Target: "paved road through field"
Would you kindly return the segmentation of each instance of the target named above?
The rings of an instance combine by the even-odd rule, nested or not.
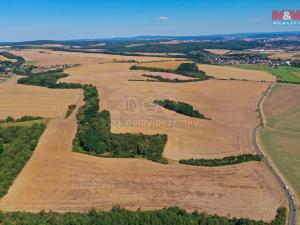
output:
[[[292,194],[288,187],[280,177],[271,164],[271,162],[265,157],[264,156],[262,151],[259,146],[257,142],[257,132],[259,128],[263,127],[265,123],[264,119],[262,115],[262,103],[264,99],[268,94],[272,88],[277,84],[275,83],[274,83],[268,87],[266,91],[263,92],[257,104],[257,110],[259,117],[259,122],[255,128],[253,129],[252,138],[252,142],[255,149],[257,153],[261,156],[262,160],[268,169],[272,174],[286,194],[289,202],[290,210],[289,222],[287,223],[290,225],[296,225],[297,213],[297,207],[295,199]]]

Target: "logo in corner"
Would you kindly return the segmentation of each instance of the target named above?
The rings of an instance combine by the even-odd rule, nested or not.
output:
[[[272,13],[272,24],[275,25],[300,25],[300,10],[273,10]]]

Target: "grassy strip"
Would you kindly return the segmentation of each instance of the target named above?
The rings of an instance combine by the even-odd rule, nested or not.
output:
[[[272,69],[273,68],[266,64],[233,64],[231,65],[227,65],[225,66],[236,68],[250,70],[261,71],[270,72],[271,74]]]
[[[179,162],[182,164],[198,166],[202,166],[211,167],[220,166],[231,165],[245,162],[252,161],[261,161],[261,159],[259,155],[255,154],[244,154],[242,155],[225,157],[221,159],[194,159],[180,160]]]
[[[75,109],[76,108],[76,104],[72,104],[68,106],[68,109],[65,115],[65,118],[68,118],[72,113]]]
[[[178,102],[167,99],[163,99],[165,100],[155,100],[154,103],[163,107],[170,110],[177,112],[177,113],[192,117],[202,119],[210,119],[206,117],[197,110],[193,108],[194,107],[186,103],[178,101]]]
[[[28,127],[16,126],[0,127],[0,197],[3,197],[5,195],[15,179],[31,156],[38,142],[38,141],[46,126],[43,124],[34,124]]]
[[[9,212],[5,213],[0,211],[0,224],[13,224],[18,225],[29,224],[36,225],[40,224],[47,225],[80,225],[120,225],[118,224],[127,225],[226,225],[284,225],[286,218],[286,208],[279,208],[277,211],[277,215],[275,219],[269,223],[261,221],[257,221],[245,218],[239,218],[241,219],[233,218],[231,219],[215,215],[209,215],[205,213],[199,213],[196,211],[189,213],[183,209],[176,207],[160,209],[161,210],[145,211],[130,211],[115,206],[110,212],[98,211],[93,209],[87,213],[67,213],[45,212],[43,211],[39,213],[19,212]]]
[[[272,74],[276,76],[277,76],[278,82],[289,83],[291,83],[300,84],[300,69],[295,67],[285,66],[280,66],[276,68],[273,68],[272,70]]]
[[[207,74],[203,71],[200,71],[195,63],[182,63],[178,68],[174,70],[172,69],[168,69],[152,67],[146,67],[135,65],[131,66],[130,69],[133,70],[144,70],[154,72],[162,72],[173,73],[189,77],[193,78],[197,78],[200,80],[208,80],[210,77],[206,75]]]
[[[58,79],[68,76],[68,75],[58,71],[52,72],[47,72],[36,74],[30,74],[29,76],[19,79],[18,82],[24,84],[48,87],[49,88],[80,88],[84,90],[84,97],[85,105],[81,107],[77,115],[78,128],[76,136],[73,142],[73,150],[83,153],[104,157],[143,157],[150,160],[157,161],[165,163],[167,161],[162,157],[162,153],[167,140],[167,135],[159,134],[154,135],[134,134],[124,133],[126,134],[115,134],[111,133],[110,120],[110,115],[108,111],[99,112],[99,103],[98,92],[95,86],[89,85],[66,83],[57,83]]]
[[[147,81],[158,82],[165,82],[174,83],[178,83],[193,82],[202,81],[202,79],[191,79],[183,80],[176,78],[174,79],[164,78],[158,75],[150,75],[144,74],[141,76],[153,79],[154,79],[156,80],[151,80],[147,79]]]

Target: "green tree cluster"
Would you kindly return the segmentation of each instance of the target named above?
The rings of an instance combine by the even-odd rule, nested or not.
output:
[[[193,159],[181,160],[179,161],[182,165],[183,164],[198,166],[204,166],[211,167],[220,166],[231,165],[245,162],[252,161],[261,161],[261,157],[259,155],[255,154],[241,154],[243,155],[231,156],[225,157],[221,159]]]
[[[187,116],[193,117],[201,119],[209,119],[207,118],[197,110],[193,108],[194,107],[186,103],[178,101],[174,101],[167,99],[163,99],[165,100],[154,100],[154,103],[161,106],[165,108]]]
[[[98,211],[93,209],[86,213],[74,213],[70,212],[66,213],[46,212],[43,211],[38,213],[20,212],[9,212],[5,213],[0,211],[0,224],[11,225],[80,225],[284,225],[286,218],[286,208],[279,208],[277,211],[277,215],[275,219],[269,223],[262,221],[258,221],[245,218],[228,218],[215,215],[209,215],[206,213],[199,213],[196,211],[189,213],[183,209],[176,207],[160,209],[161,210],[145,211],[129,211],[125,209],[117,207],[114,207],[110,212]]]
[[[72,83],[67,83],[57,82],[58,79],[68,76],[61,71],[49,71],[36,74],[30,74],[26,77],[19,79],[18,83],[31,85],[42,86],[50,88],[80,88],[84,90],[84,97],[85,105],[79,109],[77,116],[78,127],[76,136],[73,142],[74,144],[73,150],[83,153],[86,153],[98,156],[109,157],[143,157],[155,161],[165,162],[162,156],[162,153],[167,140],[167,136],[163,134],[148,135],[140,134],[132,134],[128,133],[120,134],[115,134],[111,133],[110,120],[110,116],[109,112],[104,110],[99,113],[99,100],[97,88],[91,85]]]
[[[207,74],[203,71],[199,70],[196,64],[194,63],[183,63],[179,65],[177,69],[173,70],[174,69],[168,69],[152,67],[147,67],[136,65],[131,66],[130,69],[133,70],[144,70],[154,72],[160,72],[173,73],[189,77],[193,78],[197,78],[199,80],[208,80],[210,77],[206,75]]]
[[[34,123],[34,124],[28,127],[16,126],[0,127],[0,176],[0,197],[4,196],[13,182],[16,177],[29,159],[37,144],[39,139],[45,128],[45,124],[38,124]]]

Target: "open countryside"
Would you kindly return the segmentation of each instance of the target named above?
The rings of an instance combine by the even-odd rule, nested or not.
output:
[[[275,10],[300,6],[290,0],[265,5],[256,0],[233,5],[232,1],[217,2],[150,1],[102,2],[90,1],[62,2],[58,0],[26,3],[3,0],[0,18],[11,18],[0,32],[0,225],[96,225],[134,224],[141,225],[294,225],[300,224],[299,211],[300,187],[299,173],[300,107],[300,33],[294,26],[271,26],[289,15],[297,22],[297,10]],[[217,15],[211,10],[221,8],[222,22],[204,14]],[[267,26],[263,21],[272,20]],[[234,14],[237,20],[229,20]],[[33,16],[25,16],[25,11]]]

